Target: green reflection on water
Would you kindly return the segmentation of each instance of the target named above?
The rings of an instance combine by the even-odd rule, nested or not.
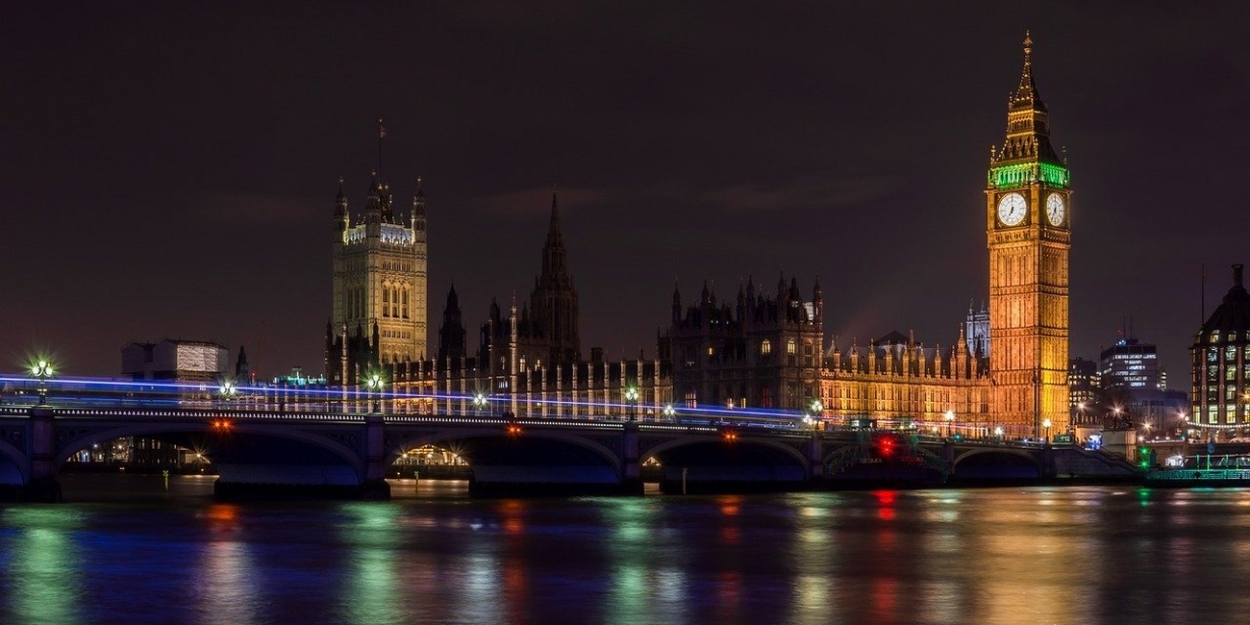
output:
[[[18,622],[35,625],[45,623],[55,624],[70,623],[80,619],[79,606],[82,591],[77,559],[78,547],[73,534],[82,524],[82,514],[60,506],[43,506],[29,505],[5,510],[0,518],[0,527],[15,527],[19,532],[3,547],[11,559],[10,576],[12,609],[18,617]]]
[[[347,577],[341,608],[344,622],[365,625],[396,623],[401,620],[396,572],[401,555],[399,547],[402,543],[398,519],[401,509],[387,502],[344,503],[339,509],[349,518],[338,526],[341,539],[348,549],[346,560],[352,565]]]
[[[617,625],[657,622],[675,625],[685,622],[684,611],[687,589],[687,583],[683,570],[665,560],[665,541],[671,539],[662,531],[656,531],[661,521],[661,504],[654,500],[623,498],[602,500],[595,502],[603,507],[606,525],[612,532],[605,548],[611,559],[608,606],[603,613],[608,622]]]

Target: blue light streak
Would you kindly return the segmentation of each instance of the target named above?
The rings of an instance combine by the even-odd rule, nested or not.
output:
[[[590,401],[542,397],[480,395],[476,393],[407,393],[391,391],[370,391],[366,389],[320,388],[308,386],[293,387],[263,384],[232,384],[232,394],[228,397],[221,392],[225,383],[191,382],[138,381],[78,376],[62,376],[45,381],[51,397],[66,401],[89,404],[93,399],[110,402],[133,402],[145,405],[176,405],[189,398],[167,398],[133,395],[137,393],[200,396],[206,401],[245,405],[249,402],[261,402],[323,400],[360,403],[422,400],[467,404],[462,412],[478,413],[509,409],[513,402],[532,408],[545,405],[549,406],[619,411],[626,417],[632,412],[652,419],[670,421],[696,420],[700,418],[717,418],[724,421],[755,418],[785,421],[787,425],[801,423],[806,414],[800,411],[762,408],[733,408],[710,406],[691,408],[674,405],[646,403]],[[27,375],[1,374],[0,384],[14,384],[33,389],[40,383]],[[121,397],[76,397],[63,392],[120,393]],[[474,405],[475,400],[485,403],[486,409]],[[675,413],[670,417],[664,414],[669,407]]]

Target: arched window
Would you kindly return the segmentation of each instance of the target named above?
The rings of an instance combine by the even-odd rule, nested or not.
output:
[[[391,317],[399,317],[399,287],[392,287],[392,294]]]
[[[406,319],[409,318],[409,291],[406,285],[405,285],[402,291],[402,317]]]
[[[790,355],[795,355],[797,352],[797,345],[795,339],[788,339],[786,346],[786,353]]]
[[[390,288],[385,286],[382,290],[382,317],[390,317]]]
[[[770,355],[772,351],[772,345],[770,339],[765,339],[761,342],[760,349],[760,354],[764,356]]]

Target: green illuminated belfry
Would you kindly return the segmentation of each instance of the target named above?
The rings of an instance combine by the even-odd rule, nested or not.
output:
[[[996,150],[991,147],[991,166],[987,180],[990,186],[999,188],[1026,184],[1038,180],[1054,187],[1069,188],[1070,176],[1064,160],[1056,152],[1050,142],[1048,112],[1033,78],[1031,56],[1033,42],[1026,31],[1023,69],[1017,91],[1009,98],[1007,133],[1003,145]]]

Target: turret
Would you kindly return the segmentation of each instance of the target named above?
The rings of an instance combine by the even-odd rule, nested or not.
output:
[[[671,310],[672,316],[672,323],[674,327],[680,326],[681,316],[681,297],[677,283],[675,284],[672,301],[672,306]]]
[[[335,201],[334,220],[334,229],[336,233],[341,233],[348,229],[350,225],[350,217],[348,209],[348,200],[345,193],[344,186],[344,181],[341,176],[339,179],[339,186]]]
[[[376,171],[371,171],[371,178],[365,210],[365,223],[371,226],[380,223],[382,211],[382,198],[383,188],[380,182]]]
[[[823,291],[820,285],[818,276],[814,282],[813,293],[814,322],[817,328],[823,328]]]
[[[426,204],[426,198],[422,189],[422,179],[419,175],[417,178],[417,189],[413,199],[412,213],[410,217],[412,229],[418,233],[424,233],[427,227]]]

